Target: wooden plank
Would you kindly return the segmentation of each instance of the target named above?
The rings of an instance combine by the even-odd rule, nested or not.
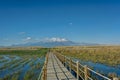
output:
[[[51,53],[49,53],[47,67],[47,80],[77,80],[64,66],[59,60],[56,56]]]

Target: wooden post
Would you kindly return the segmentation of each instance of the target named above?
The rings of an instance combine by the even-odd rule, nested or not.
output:
[[[45,68],[45,80],[47,79],[47,63],[46,61]]]
[[[84,77],[85,79],[83,80],[88,80],[87,75],[87,65],[85,65],[84,68]]]
[[[43,80],[45,80],[45,67],[44,69],[44,73]]]
[[[47,71],[47,65],[48,55],[46,55],[46,58],[44,68],[44,73],[43,80],[46,80],[47,74],[46,75]]]
[[[72,72],[72,59],[70,57],[70,67],[69,65],[70,69],[70,72]]]
[[[116,77],[114,77],[113,80],[120,80]]]
[[[46,80],[46,61],[45,59],[44,71],[44,73],[43,80]]]
[[[79,61],[76,62],[77,68],[77,80],[79,80]]]
[[[64,55],[64,65],[66,68],[66,57]]]

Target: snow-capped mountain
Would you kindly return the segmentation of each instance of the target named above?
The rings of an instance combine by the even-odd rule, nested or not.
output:
[[[63,42],[70,41],[64,38],[58,38],[52,37],[54,38],[46,38],[45,41],[50,42]]]
[[[96,44],[84,43],[80,43],[74,42],[64,38],[47,38],[45,39],[40,41],[34,42],[29,42],[24,44],[12,45],[15,46],[38,46],[49,47],[62,46],[76,46],[89,45],[98,45]]]

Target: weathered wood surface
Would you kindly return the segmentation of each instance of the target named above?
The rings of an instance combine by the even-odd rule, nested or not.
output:
[[[78,80],[67,70],[59,60],[53,53],[49,53],[47,67],[47,80]]]

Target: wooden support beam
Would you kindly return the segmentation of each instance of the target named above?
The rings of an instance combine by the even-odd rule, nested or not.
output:
[[[70,57],[70,72],[72,72],[72,59]]]
[[[79,80],[79,61],[76,62],[77,68],[77,80]]]
[[[88,80],[87,73],[87,65],[85,65],[84,68],[84,74],[85,80]]]

